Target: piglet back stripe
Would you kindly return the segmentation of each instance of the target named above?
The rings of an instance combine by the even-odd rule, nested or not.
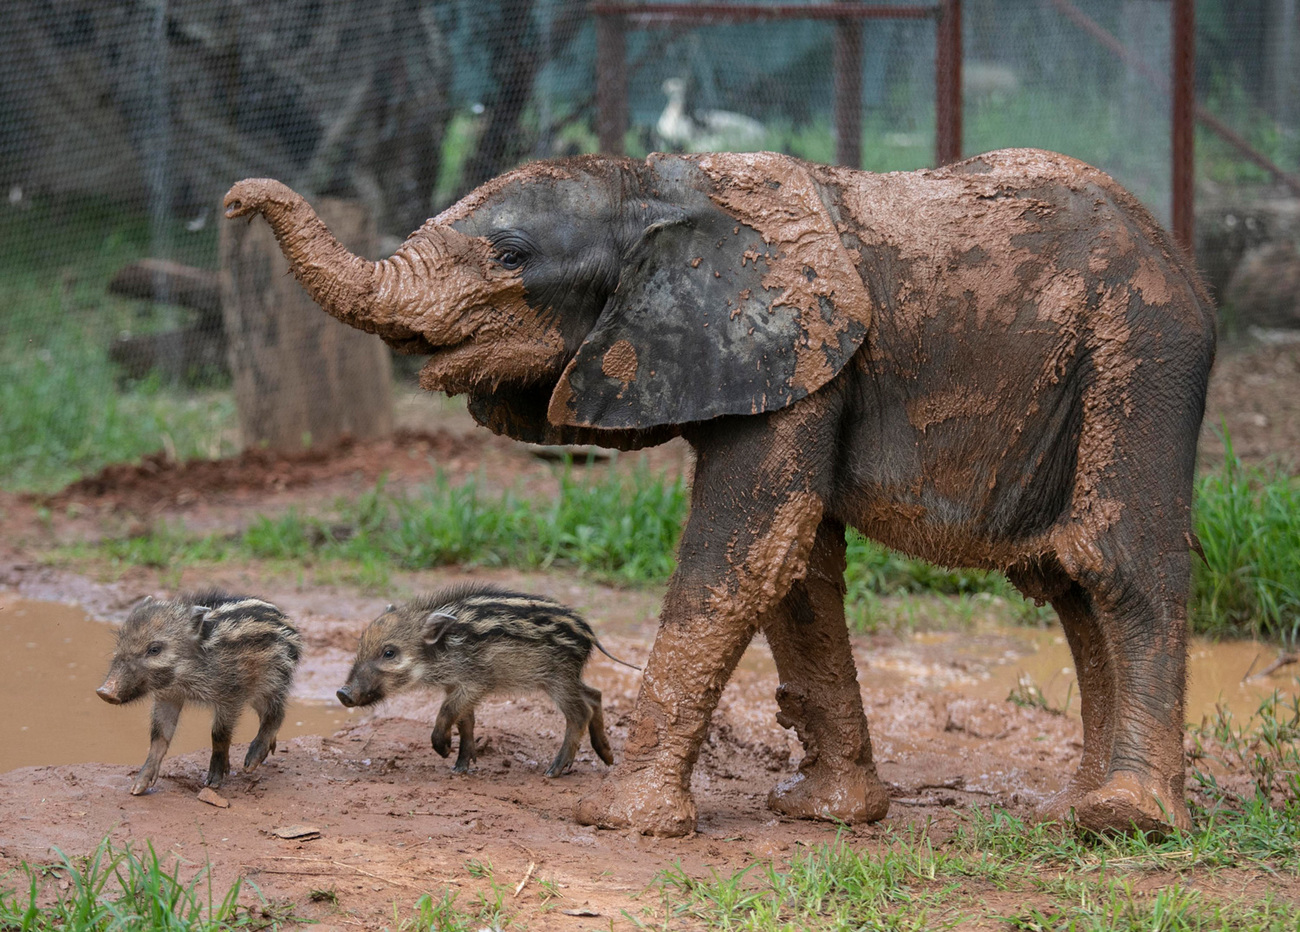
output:
[[[221,606],[248,600],[248,596],[234,594],[218,588],[209,588],[179,595],[178,601],[185,604],[206,606],[214,609]]]

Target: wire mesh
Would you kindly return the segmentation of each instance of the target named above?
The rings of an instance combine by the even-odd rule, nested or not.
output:
[[[277,177],[306,194],[360,200],[378,224],[381,252],[479,183],[524,160],[595,151],[599,83],[595,19],[586,0],[165,0],[6,0],[0,43],[0,229],[0,485],[45,488],[105,463],[162,448],[177,456],[216,456],[239,449],[219,306],[211,303],[221,196],[234,180],[253,175]],[[1007,146],[1040,146],[1077,156],[1112,173],[1167,222],[1170,214],[1170,109],[1167,85],[1150,77],[1170,74],[1170,0],[965,0],[963,7],[965,154]],[[623,147],[634,157],[653,150],[778,149],[822,162],[835,160],[834,22],[784,18],[721,24],[631,21],[626,36],[628,131]],[[1255,154],[1285,173],[1296,168],[1300,72],[1296,0],[1197,3],[1199,103],[1234,127]],[[867,20],[860,25],[862,166],[879,172],[930,166],[935,142],[935,23],[930,19]],[[1288,221],[1256,205],[1276,201],[1277,175],[1239,147],[1203,127],[1198,132],[1199,260],[1223,289],[1244,253],[1269,237],[1291,235]],[[123,269],[144,258],[165,260],[201,275],[197,283],[153,270],[133,293],[110,285]],[[1112,35],[1131,57],[1127,64],[1070,10]]]

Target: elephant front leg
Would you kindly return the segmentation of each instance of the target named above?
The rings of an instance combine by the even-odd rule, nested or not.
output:
[[[666,596],[660,628],[645,669],[634,715],[635,721],[619,764],[592,795],[580,800],[576,814],[579,823],[609,828],[634,828],[647,835],[678,836],[694,831],[698,812],[690,790],[690,778],[713,712],[728,679],[753,634],[754,628],[742,618],[719,618],[703,606],[685,607],[679,594],[671,592]]]
[[[776,696],[779,708],[778,723],[795,730],[806,751],[796,773],[772,789],[767,805],[785,816],[851,822],[871,822],[886,817],[890,798],[876,771],[844,615],[845,528],[836,521],[826,520],[819,526],[806,578],[795,583],[781,604],[763,619],[762,627],[774,657],[781,680]]]
[[[580,801],[576,815],[581,823],[613,828],[632,827],[646,834],[676,836],[694,830],[697,812],[689,780],[722,690],[763,616],[771,610],[803,574],[822,513],[822,499],[812,487],[818,471],[803,461],[803,455],[817,447],[806,426],[801,433],[754,429],[762,422],[748,418],[743,430],[718,426],[715,445],[699,449],[690,515],[679,549],[679,565],[664,600],[659,630],[645,670],[623,759],[593,794]]]

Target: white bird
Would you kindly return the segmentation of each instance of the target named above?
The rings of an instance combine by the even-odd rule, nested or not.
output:
[[[686,107],[686,82],[679,78],[670,78],[664,81],[662,88],[669,101],[656,123],[656,131],[666,146],[687,151],[752,151],[762,148],[767,130],[761,122],[740,113],[718,110],[707,110],[689,113]]]

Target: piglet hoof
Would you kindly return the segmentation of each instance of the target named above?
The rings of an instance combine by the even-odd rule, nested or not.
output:
[[[254,770],[262,763],[273,749],[273,745],[269,746],[260,744],[256,741],[250,744],[243,765],[244,771],[250,771]]]
[[[220,787],[229,772],[229,764],[228,759],[219,760],[213,759],[208,773],[202,782],[202,785],[215,789]]]
[[[613,829],[631,828],[643,834],[664,837],[678,837],[694,831],[697,818],[696,805],[689,791],[674,779],[661,777],[650,768],[611,774],[599,785],[595,792],[579,801],[575,814],[576,820],[581,824]]]
[[[449,732],[441,732],[436,730],[431,733],[431,745],[434,751],[444,758],[449,756],[451,748],[451,741]]]
[[[1075,822],[1082,828],[1100,834],[1127,834],[1138,831],[1163,837],[1173,829],[1187,831],[1191,829],[1191,819],[1184,800],[1180,797],[1172,797],[1157,782],[1143,780],[1137,774],[1116,771],[1101,786],[1084,796],[1073,809]]]
[[[155,779],[138,778],[134,783],[130,791],[131,795],[136,796],[142,795],[148,792],[154,786]]]
[[[889,808],[889,793],[873,771],[844,761],[837,767],[819,761],[807,769],[803,769],[781,782],[768,794],[767,806],[786,817],[855,823],[879,821],[885,817]]]

